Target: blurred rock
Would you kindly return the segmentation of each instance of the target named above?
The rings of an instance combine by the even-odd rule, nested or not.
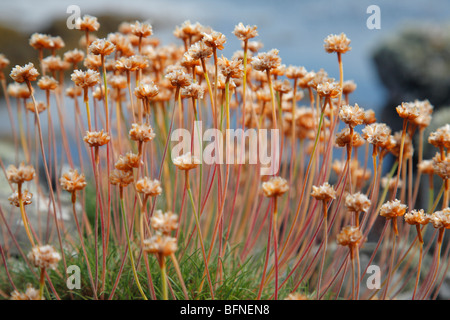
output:
[[[388,91],[389,97],[380,120],[388,123],[395,131],[401,129],[401,124],[394,108],[403,101],[408,101],[428,99],[437,109],[450,103],[450,25],[437,26],[433,25],[415,25],[406,28],[387,39],[375,50],[373,57],[380,79]]]

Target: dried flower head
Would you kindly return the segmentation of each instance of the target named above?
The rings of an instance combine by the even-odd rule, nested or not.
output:
[[[251,64],[254,69],[258,71],[265,71],[273,69],[278,67],[281,63],[281,59],[278,55],[279,51],[277,49],[273,49],[268,52],[259,53],[257,56],[252,59]]]
[[[178,228],[178,215],[175,214],[169,211],[164,213],[160,210],[156,210],[152,217],[150,219],[150,223],[152,228],[159,232],[160,232],[165,235],[169,235],[170,233]]]
[[[415,119],[419,116],[419,109],[415,103],[402,102],[402,104],[396,107],[396,110],[400,117],[407,120],[411,121]]]
[[[130,32],[134,35],[139,37],[144,38],[151,36],[153,34],[153,30],[151,25],[148,23],[142,23],[138,21],[134,22],[136,23],[130,25]]]
[[[406,213],[407,209],[407,205],[401,204],[400,200],[396,199],[392,201],[389,201],[383,204],[380,209],[380,215],[386,218],[386,219],[390,219],[402,216]]]
[[[164,235],[157,234],[152,237],[143,241],[143,249],[145,253],[150,254],[157,254],[165,257],[170,255],[176,252],[177,248],[177,242],[176,238]]]
[[[74,86],[67,88],[65,91],[66,96],[71,97],[69,98],[75,99],[76,97],[81,96],[82,92],[81,88],[77,86]]]
[[[50,245],[45,245],[43,246],[36,246],[31,249],[27,256],[33,266],[43,269],[49,269],[56,270],[58,263],[61,259],[61,255]]]
[[[173,162],[176,167],[181,170],[190,170],[196,168],[201,162],[199,158],[194,155],[190,154],[192,153],[190,152],[187,153],[176,157],[172,159]]]
[[[353,93],[356,90],[357,86],[355,82],[352,80],[346,80],[348,81],[344,81],[343,84],[342,92],[345,96],[346,95]]]
[[[100,76],[99,72],[90,69],[86,71],[76,70],[75,69],[71,76],[72,81],[78,86],[84,89],[87,88],[92,87],[100,83]]]
[[[351,40],[347,38],[347,36],[343,33],[339,35],[332,34],[326,37],[324,41],[324,47],[327,53],[333,53],[335,52],[341,54],[343,54],[351,50],[350,44]]]
[[[208,46],[202,41],[198,41],[192,45],[191,46],[188,50],[188,54],[191,55],[192,58],[196,60],[200,60],[208,58],[212,56],[213,52],[212,48]]]
[[[0,71],[8,66],[10,63],[9,58],[8,60],[4,54],[0,54]]]
[[[432,161],[434,173],[439,176],[443,179],[446,180],[446,179],[450,179],[450,160],[447,156],[444,160],[442,157],[440,153],[438,153],[434,156]]]
[[[137,192],[142,193],[147,196],[153,197],[155,196],[159,196],[162,192],[161,183],[159,180],[155,179],[153,180],[147,177],[146,177],[139,179],[136,183],[136,188]]]
[[[440,211],[437,211],[431,214],[429,218],[431,223],[433,224],[434,228],[441,228],[450,229],[450,208],[447,207]]]
[[[125,187],[132,183],[134,180],[133,172],[131,171],[125,171],[115,169],[111,171],[109,178],[110,183],[114,185],[118,185],[120,187]]]
[[[433,160],[422,160],[417,166],[420,173],[425,174],[434,174],[434,171]]]
[[[284,94],[289,93],[292,89],[292,87],[289,81],[290,80],[285,79],[284,81],[278,80],[274,81],[273,84],[273,89],[278,92]],[[290,109],[292,110],[291,107]]]
[[[78,49],[74,49],[64,53],[64,61],[65,61],[74,65],[78,64],[80,62],[84,59],[85,55],[84,52]]]
[[[263,43],[259,41],[248,41],[247,45],[248,49],[251,53],[256,53],[264,47]],[[244,41],[242,44],[242,49],[244,49],[245,48]]]
[[[359,228],[354,226],[345,226],[337,236],[337,242],[339,245],[352,247],[356,245],[362,240],[363,236]]]
[[[34,64],[32,63],[28,63],[22,67],[18,65],[15,66],[12,70],[10,74],[10,77],[15,81],[19,83],[35,81],[39,75],[39,73],[35,67],[34,69]]]
[[[204,89],[201,85],[194,83],[192,83],[192,84],[182,89],[181,94],[183,98],[190,98],[199,99],[203,99],[205,90]]]
[[[48,76],[43,76],[37,83],[37,84],[41,90],[52,90],[56,89],[58,85],[58,81],[52,77]]]
[[[443,148],[441,147],[450,148],[450,124],[446,124],[430,134],[428,141],[429,143],[438,148]]]
[[[36,107],[34,102],[27,102],[26,107],[28,111],[35,113],[37,109],[37,113],[41,113],[47,109],[47,104],[41,101],[36,101]]]
[[[313,191],[311,192],[311,196],[318,200],[325,201],[329,201],[336,198],[336,192],[333,186],[332,186],[327,182],[326,182],[320,186],[314,186],[312,187]]]
[[[364,118],[364,124],[367,125],[372,124],[376,122],[376,118],[374,110],[370,109],[369,109],[365,111]]]
[[[119,155],[119,160],[115,163],[115,167],[116,169],[126,171],[131,170],[134,168],[138,168],[142,161],[139,156],[138,154],[134,154],[134,153],[130,151],[125,154],[125,156],[121,155]]]
[[[337,97],[341,93],[341,89],[339,83],[335,82],[331,82],[325,81],[326,82],[319,83],[316,88],[317,92],[320,96],[329,98],[333,98]]]
[[[243,41],[246,41],[257,36],[258,36],[257,27],[256,25],[252,26],[248,25],[246,26],[245,27],[241,21],[239,24],[235,26],[233,33],[237,38]]]
[[[60,183],[63,190],[65,190],[69,192],[73,192],[84,189],[86,187],[87,183],[86,183],[84,174],[79,174],[77,170],[76,169],[74,170],[69,170],[68,172],[64,173],[60,179]]]
[[[31,181],[35,176],[35,172],[34,168],[30,165],[26,165],[22,162],[19,166],[18,168],[13,165],[9,165],[6,171],[7,179],[12,183],[22,184],[26,181]]]
[[[133,123],[129,133],[130,138],[135,141],[146,142],[151,140],[155,137],[155,133],[154,133],[152,128],[149,124],[145,124],[145,123],[140,125],[136,123]]]
[[[384,148],[389,141],[390,139],[391,130],[386,124],[382,123],[374,123],[367,125],[362,131],[362,137],[368,142],[374,145],[374,146]]]
[[[227,39],[222,33],[214,31],[213,31],[209,33],[205,32],[202,33],[203,36],[202,41],[208,46],[212,48],[215,48],[219,50],[223,50]]]
[[[242,61],[240,60],[231,60],[231,61],[226,58],[222,56],[222,57],[218,59],[218,63],[217,63],[220,70],[220,71],[225,78],[241,78],[243,74],[243,68]]]
[[[137,88],[135,88],[134,93],[138,99],[150,99],[154,97],[159,93],[159,89],[158,88],[155,84],[151,83],[147,83],[141,82]]]
[[[32,200],[33,194],[27,190],[23,190],[21,196],[23,205],[28,205],[32,203]],[[8,199],[11,205],[18,207],[20,207],[20,203],[19,196],[18,192],[13,192],[9,198]]]
[[[271,177],[268,181],[262,183],[262,190],[265,196],[268,197],[275,197],[279,196],[283,194],[289,190],[289,187],[286,179],[276,176],[275,177]]]
[[[95,39],[90,45],[88,49],[90,53],[94,54],[95,55],[106,56],[111,54],[115,49],[115,45],[111,42],[105,39]]]
[[[86,15],[84,15],[83,18],[77,18],[75,22],[75,25],[77,29],[87,31],[96,31],[99,29],[100,25],[97,20],[97,18],[92,16]]]
[[[30,46],[37,50],[50,49],[53,47],[53,40],[51,36],[46,34],[37,33],[33,33],[30,38],[29,42]]]
[[[355,106],[346,105],[342,106],[339,112],[339,118],[350,127],[354,128],[356,126],[364,123],[365,113],[363,108],[360,108],[358,104],[353,105]]]
[[[354,131],[352,137],[350,134],[350,129],[345,127],[342,131],[337,133],[335,141],[337,146],[341,147],[345,147],[351,143],[349,142],[352,142],[352,146],[355,147],[359,147],[365,143],[365,142],[361,137],[359,133],[355,132]]]
[[[170,82],[172,86],[177,87],[181,87],[181,88],[189,86],[192,82],[192,77],[188,74],[186,74],[184,70],[181,68],[177,68],[166,74],[165,76]]]
[[[14,290],[11,294],[10,300],[44,300],[44,297],[40,298],[39,290],[33,288],[31,284],[27,284],[27,288],[25,292],[25,293],[20,292],[16,290]]]
[[[425,213],[423,209],[419,209],[421,210],[413,210],[409,212],[404,215],[405,222],[411,225],[425,225],[429,223],[430,221],[430,216]]]
[[[104,133],[102,129],[101,131],[86,131],[86,135],[83,139],[84,141],[90,145],[90,147],[98,147],[102,146],[106,144],[110,141],[110,136],[106,133]]]
[[[419,116],[411,121],[413,122],[412,123],[416,125],[420,128],[422,129],[428,127],[431,121],[434,107],[430,103],[428,100],[418,101],[420,100],[415,100],[414,103],[417,107],[419,110]]]
[[[358,213],[362,212],[367,213],[371,205],[371,201],[368,199],[366,195],[359,192],[356,193],[347,195],[345,199],[345,206],[349,212],[354,212]]]

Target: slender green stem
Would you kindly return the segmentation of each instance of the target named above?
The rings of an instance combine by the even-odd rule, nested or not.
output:
[[[168,300],[168,292],[167,283],[166,264],[166,259],[164,255],[161,255],[160,259],[161,259],[160,265],[161,273],[161,283],[163,296],[163,300]]]
[[[140,284],[135,266],[134,261],[130,238],[129,236],[128,225],[125,212],[124,205],[124,200],[122,195],[121,193],[120,201],[122,216],[122,218],[125,230],[128,248],[128,251],[134,277],[140,293],[144,299],[144,300],[148,300]]]

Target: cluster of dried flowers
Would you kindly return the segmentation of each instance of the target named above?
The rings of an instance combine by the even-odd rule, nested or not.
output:
[[[17,99],[19,123],[21,103],[36,116],[42,154],[54,217],[58,216],[50,180],[58,171],[48,167],[45,159],[51,159],[57,151],[50,148],[47,158],[39,120],[44,111],[51,118],[50,95],[60,98],[66,95],[73,106],[75,139],[85,141],[84,148],[78,143],[80,164],[85,153],[92,162],[92,180],[95,187],[103,250],[102,288],[91,279],[94,294],[105,288],[106,254],[109,239],[121,239],[124,226],[134,271],[134,249],[127,231],[136,230],[139,235],[132,241],[140,250],[155,255],[161,268],[163,298],[168,299],[166,257],[170,257],[178,270],[177,254],[180,228],[187,235],[198,232],[211,298],[223,278],[222,264],[227,242],[244,244],[241,259],[249,255],[264,227],[266,218],[260,217],[262,196],[268,198],[272,209],[265,263],[257,298],[261,297],[269,281],[274,281],[274,299],[289,279],[295,279],[296,284],[287,299],[305,299],[306,295],[295,292],[315,263],[315,256],[322,249],[322,258],[316,278],[315,296],[320,300],[328,290],[339,293],[345,276],[348,257],[341,247],[348,247],[353,273],[350,299],[358,299],[361,279],[359,252],[380,215],[392,223],[391,240],[394,245],[383,291],[383,298],[395,296],[390,283],[398,241],[408,242],[409,225],[416,226],[422,258],[424,228],[430,222],[439,232],[438,242],[441,247],[444,230],[450,228],[450,157],[450,125],[446,125],[429,134],[428,142],[439,150],[431,160],[422,159],[424,129],[430,124],[433,107],[427,100],[401,103],[396,109],[403,122],[403,130],[394,134],[386,124],[377,122],[374,111],[350,103],[350,96],[356,89],[355,81],[343,79],[343,55],[352,50],[346,34],[330,35],[324,41],[325,52],[338,55],[339,79],[333,79],[325,70],[311,71],[302,66],[284,65],[277,49],[261,52],[262,42],[251,40],[258,36],[257,27],[238,24],[232,32],[242,44],[242,50],[236,51],[231,59],[218,55],[228,40],[225,35],[208,27],[186,21],[173,32],[183,45],[161,45],[148,22],[122,23],[116,31],[99,40],[94,34],[101,26],[95,17],[86,16],[77,20],[77,27],[83,34],[79,47],[58,55],[65,46],[63,38],[34,33],[29,44],[38,51],[39,68],[30,63],[12,68],[9,74],[15,82],[8,85],[4,95]],[[190,128],[197,119],[206,119],[214,129],[229,129],[234,118],[238,128],[277,129],[281,131],[280,172],[266,179],[245,165],[234,167],[218,164],[205,168],[199,158],[190,152],[172,156],[172,164],[168,162],[169,140],[175,128]],[[64,253],[61,240],[61,255],[50,245],[42,246],[27,218],[25,207],[32,203],[32,192],[21,187],[36,177],[31,162],[41,157],[33,154],[22,129],[20,143],[26,159],[17,167],[11,164],[5,171],[13,192],[8,201],[15,207],[19,207],[32,248],[28,256],[31,264],[41,270],[40,291],[28,287],[25,293],[14,290],[11,299],[42,299],[46,270],[55,269]],[[83,240],[83,228],[92,231],[85,223],[79,225],[76,211],[77,191],[85,197],[86,177],[75,168],[66,135],[69,120],[61,116],[65,108],[63,99],[55,99],[61,127],[64,158],[72,168],[61,175],[58,187],[72,194],[73,210],[86,261],[89,266]],[[441,211],[435,210],[440,198],[432,199],[430,207],[413,209],[416,202],[421,174],[440,177],[443,182]],[[439,260],[422,286],[418,287],[420,276],[420,259],[413,298],[427,298],[435,284],[439,268]],[[418,132],[420,138],[417,183],[412,182],[413,135]],[[328,239],[334,239],[340,246],[332,253],[334,258],[327,271],[325,263]],[[398,170],[381,179],[383,161],[390,155]],[[209,274],[210,259],[217,245],[218,269],[215,285]],[[10,65],[8,59],[0,53],[0,79],[6,84],[3,71]],[[35,100],[34,81],[47,98],[45,102]],[[332,159],[333,148],[343,148],[342,160]],[[180,171],[185,173],[184,190],[180,191],[178,175]],[[135,205],[140,206],[140,214],[129,230],[127,222],[134,222]],[[372,146],[373,174],[369,168],[367,158]],[[365,149],[366,163],[361,163],[357,151]],[[184,205],[187,190],[192,204],[191,210]],[[143,297],[147,296],[135,274],[135,280]],[[81,111],[77,100],[82,96],[86,112]],[[323,216],[316,213],[318,200],[323,208]],[[122,210],[115,209],[115,199],[121,199]],[[164,191],[166,204],[157,203]],[[115,215],[120,211],[123,215],[123,225]],[[73,85],[65,83],[65,75],[69,75]],[[210,240],[208,253],[204,244],[205,238]],[[272,247],[275,261],[269,265]],[[119,195],[109,186],[118,185]],[[398,217],[404,217],[405,224],[398,224]],[[124,211],[126,201],[133,209]],[[202,174],[204,170],[209,170],[207,180]],[[345,128],[337,132],[340,122]],[[323,236],[318,235],[319,228],[323,228]],[[49,120],[49,133],[54,131]],[[178,272],[186,296],[183,279]],[[310,101],[301,104],[306,96]],[[194,218],[196,231],[192,228]]]

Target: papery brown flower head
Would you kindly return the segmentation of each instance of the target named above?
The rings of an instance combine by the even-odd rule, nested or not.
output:
[[[256,25],[251,26],[249,25],[245,26],[241,21],[239,24],[235,26],[233,33],[237,38],[243,41],[246,41],[257,36],[258,36],[257,27]]]
[[[7,179],[12,183],[22,184],[26,181],[31,181],[35,176],[35,172],[34,168],[30,165],[25,165],[23,161],[19,166],[18,168],[12,164],[7,167],[6,173]]]
[[[280,52],[276,49],[273,49],[268,52],[264,52],[260,53],[255,57],[252,59],[251,64],[254,69],[258,71],[265,71],[273,69],[278,67],[281,63],[281,59],[278,54]]]
[[[110,136],[106,133],[104,133],[102,129],[101,131],[86,131],[86,134],[83,139],[86,143],[90,145],[90,147],[98,147],[102,146],[106,144],[110,141]]]
[[[100,25],[97,20],[97,18],[89,15],[84,15],[83,18],[77,18],[75,22],[76,29],[93,32],[91,31],[96,31],[99,29]]]
[[[33,266],[38,268],[45,269],[50,269],[55,270],[58,264],[61,259],[61,255],[50,245],[46,245],[42,246],[34,246],[28,254],[27,257]]]
[[[177,242],[176,238],[164,235],[156,234],[150,238],[143,240],[143,251],[148,254],[156,254],[164,256],[169,256],[177,251]]]
[[[348,194],[345,199],[345,206],[349,212],[354,212],[358,213],[362,212],[367,213],[371,205],[371,202],[365,194],[358,192],[353,194]]]
[[[23,66],[16,65],[12,70],[10,74],[10,77],[15,81],[19,83],[35,81],[38,78],[39,74],[33,63],[29,63]]]
[[[362,240],[363,236],[359,228],[354,226],[345,226],[337,236],[337,242],[339,245],[346,246],[354,246],[356,245]]]
[[[107,56],[111,54],[111,53],[115,51],[115,45],[111,42],[105,39],[96,39],[90,44],[88,49],[90,53],[95,54],[93,55]]]
[[[24,206],[28,205],[32,203],[32,200],[33,194],[27,190],[23,190],[21,195],[22,199],[22,202]],[[17,191],[15,192],[13,192],[11,196],[8,199],[11,205],[15,206],[16,207],[20,207],[20,204],[19,195]]]
[[[90,69],[86,71],[76,70],[75,69],[71,76],[71,80],[78,86],[84,89],[95,86],[96,85],[100,83],[100,73],[96,71]]]
[[[339,118],[350,127],[354,128],[356,126],[364,123],[365,115],[364,109],[360,108],[358,104],[353,105],[355,106],[346,105],[342,106],[339,112]]]
[[[161,183],[159,180],[155,179],[153,180],[147,177],[146,177],[139,179],[136,183],[136,188],[137,192],[142,193],[147,196],[153,197],[155,196],[159,196],[162,192]]]
[[[196,156],[191,154],[191,151],[180,156],[174,157],[172,161],[177,168],[181,170],[190,170],[195,168],[202,162]]]
[[[64,173],[60,179],[60,184],[63,190],[70,192],[72,192],[82,190],[86,187],[87,184],[85,178],[84,174],[81,174],[75,169],[71,170],[68,170],[70,171]]]
[[[318,186],[312,186],[313,191],[311,192],[311,196],[318,200],[325,201],[329,201],[336,198],[336,192],[333,186],[332,186],[327,182],[325,182],[325,183],[317,187]]]
[[[287,182],[284,178],[277,176],[273,177],[272,177],[267,181],[262,183],[262,190],[265,196],[268,197],[275,197],[279,196],[283,194],[289,190],[289,187]]]
[[[386,219],[390,219],[402,216],[406,213],[407,209],[407,205],[401,204],[400,200],[396,199],[395,200],[389,201],[383,204],[380,209],[380,215],[386,218]]]
[[[152,140],[155,136],[155,134],[151,126],[145,123],[140,125],[135,123],[133,123],[129,133],[130,138],[135,141],[146,142]]]
[[[136,23],[130,25],[130,31],[133,35],[144,38],[151,36],[153,34],[153,30],[151,25],[148,23],[142,23],[138,21],[134,22]]]
[[[347,52],[351,50],[350,44],[351,40],[347,38],[347,36],[343,33],[339,34],[341,35],[332,34],[326,37],[324,41],[324,47],[326,52],[330,53],[334,53],[334,52],[342,54]]]
[[[425,225],[429,223],[430,221],[430,216],[425,213],[423,209],[419,209],[421,210],[413,210],[409,212],[404,215],[405,222],[411,225]]]
[[[131,171],[125,171],[115,169],[111,171],[109,178],[110,183],[114,185],[116,185],[120,187],[125,187],[132,183],[134,180],[133,172]]]
[[[431,223],[433,224],[434,228],[441,228],[450,229],[450,208],[447,207],[440,211],[437,211],[431,214],[429,218]]]
[[[164,212],[164,213],[160,210],[156,210],[152,217],[150,218],[150,222],[151,226],[155,231],[160,232],[164,235],[169,235],[170,233],[178,228],[178,215],[175,214],[169,211],[170,212]]]

